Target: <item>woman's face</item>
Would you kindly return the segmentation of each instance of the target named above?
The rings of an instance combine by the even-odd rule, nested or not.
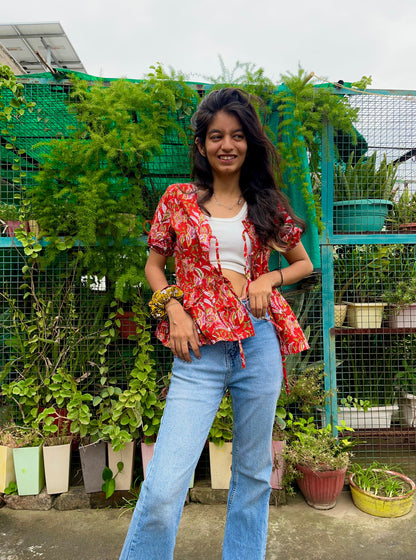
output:
[[[235,115],[222,111],[218,111],[214,116],[208,128],[205,140],[205,144],[203,147],[197,142],[198,149],[203,156],[206,157],[211,167],[214,178],[229,177],[233,175],[239,177],[241,169],[247,154],[247,141],[240,121]]]

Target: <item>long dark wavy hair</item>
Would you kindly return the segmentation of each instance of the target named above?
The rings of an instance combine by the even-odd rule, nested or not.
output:
[[[248,218],[253,222],[256,233],[262,243],[272,245],[284,250],[286,246],[283,238],[287,231],[279,206],[284,208],[292,217],[296,225],[304,231],[306,227],[305,222],[295,215],[276,181],[280,181],[279,156],[273,144],[267,136],[252,102],[253,96],[237,88],[226,87],[222,89],[211,91],[201,102],[191,120],[195,131],[195,140],[192,153],[193,157],[192,178],[197,186],[206,190],[206,194],[200,199],[200,207],[213,195],[213,177],[211,167],[206,157],[202,156],[196,144],[197,139],[200,146],[204,146],[208,128],[213,118],[218,111],[223,111],[237,117],[241,124],[247,141],[247,154],[241,170],[240,181],[240,189],[248,205]],[[262,103],[261,99],[255,98],[258,104]]]

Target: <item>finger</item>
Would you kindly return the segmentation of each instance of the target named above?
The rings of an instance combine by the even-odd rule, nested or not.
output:
[[[262,311],[262,305],[261,301],[258,296],[251,296],[250,299],[250,309],[252,314],[257,318],[261,317]]]
[[[189,362],[193,361],[192,360],[191,357],[189,353],[189,345],[187,340],[186,340],[182,342],[181,351],[181,357],[184,361]]]
[[[195,355],[196,358],[199,359],[201,358],[200,347],[199,341],[197,337],[195,337],[191,340],[190,345],[190,346]]]
[[[175,346],[173,342],[170,342],[168,346],[172,352],[175,358],[178,357],[178,354],[176,350]]]

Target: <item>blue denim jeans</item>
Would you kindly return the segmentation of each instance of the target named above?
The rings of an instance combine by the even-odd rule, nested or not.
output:
[[[273,326],[269,321],[251,317],[256,335],[242,341],[247,367],[242,368],[238,342],[220,342],[202,347],[200,361],[193,356],[191,364],[175,358],[170,387],[153,457],[149,467],[119,560],[173,560],[176,535],[190,480],[200,456],[214,418],[225,391],[230,390],[233,409],[233,444],[232,473],[228,498],[226,523],[223,547],[223,560],[264,560],[266,547],[272,463],[271,454],[271,442],[273,422],[282,379],[282,363],[279,345]]]

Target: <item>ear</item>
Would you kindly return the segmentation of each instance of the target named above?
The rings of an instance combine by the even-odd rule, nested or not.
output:
[[[195,141],[195,143],[200,153],[203,157],[206,157],[206,153],[205,148],[203,145],[202,146],[198,138],[196,138]]]

